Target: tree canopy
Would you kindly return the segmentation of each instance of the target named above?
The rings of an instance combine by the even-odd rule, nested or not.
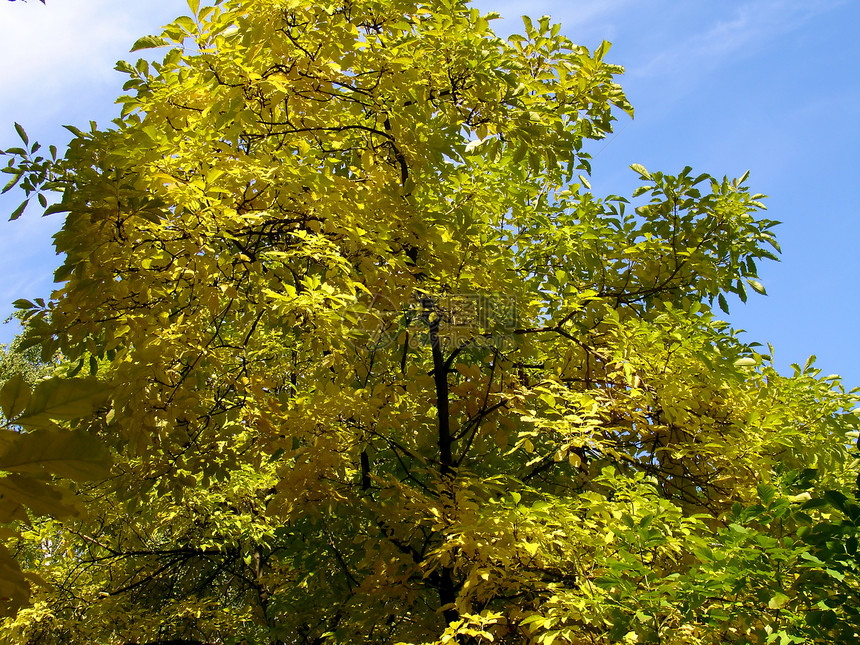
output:
[[[167,48],[161,62],[117,63],[127,77],[120,116],[110,127],[78,130],[64,155],[43,155],[16,123],[23,146],[8,150],[7,172],[28,198],[11,216],[19,218],[34,195],[47,214],[67,213],[54,244],[63,257],[51,299],[17,302],[27,325],[8,362],[37,347],[49,372],[3,373],[0,497],[3,641],[16,644],[571,643],[851,643],[860,638],[856,437],[858,396],[808,363],[787,377],[718,317],[731,297],[763,292],[756,265],[779,251],[761,199],[745,182],[684,169],[673,175],[632,165],[642,184],[629,198],[591,194],[587,142],[605,137],[617,116],[631,112],[604,43],[593,51],[574,44],[545,16],[506,40],[493,35],[490,20],[463,0],[226,0],[207,7],[190,0],[190,12],[132,49]]]

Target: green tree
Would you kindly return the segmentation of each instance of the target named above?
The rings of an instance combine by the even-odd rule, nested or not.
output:
[[[24,338],[20,336],[7,345],[0,345],[0,383],[4,383],[14,376],[19,375],[31,386],[41,379],[49,376],[53,369],[54,365],[42,361],[39,348],[32,346],[25,349],[20,348]]]
[[[638,164],[640,206],[590,193],[585,143],[610,133],[614,111],[631,112],[602,44],[593,52],[572,43],[545,17],[504,41],[464,0],[397,1],[226,0],[177,19],[159,36],[142,37],[134,48],[169,47],[162,62],[118,63],[128,80],[114,127],[78,132],[62,159],[38,157],[24,134],[5,171],[31,195],[62,194],[48,212],[68,212],[55,246],[66,255],[50,302],[18,302],[28,325],[23,345],[65,357],[46,387],[89,388],[84,407],[52,416],[50,432],[100,440],[114,455],[109,477],[93,468],[47,473],[58,478],[93,474],[92,483],[61,481],[84,511],[75,517],[20,516],[11,543],[24,571],[41,576],[30,603],[0,627],[10,643],[758,643],[847,642],[856,637],[856,575],[823,527],[855,521],[847,501],[836,515],[813,499],[847,500],[857,472],[848,447],[857,427],[856,396],[808,365],[787,378],[715,316],[711,305],[763,290],[755,264],[779,251],[761,204],[742,179],[650,172]],[[841,577],[838,592],[828,592],[829,570]],[[27,413],[5,415],[26,429]]]
[[[95,380],[51,378],[54,363],[41,361],[34,348],[23,348],[20,337],[9,345],[0,346],[0,476],[0,524],[0,536],[21,543],[22,535],[10,522],[29,522],[33,513],[61,518],[81,515],[82,509],[67,482],[56,483],[55,476],[77,481],[107,477],[110,458],[103,444],[85,432],[61,429],[56,422],[81,417],[91,413],[96,405],[106,398],[106,386]],[[5,546],[0,543],[0,615],[13,614],[28,602],[30,592],[27,577]],[[36,572],[31,572],[28,577],[35,582],[43,582]]]

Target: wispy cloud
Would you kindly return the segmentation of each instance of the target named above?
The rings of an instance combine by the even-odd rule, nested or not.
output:
[[[53,270],[59,263],[49,239],[63,221],[57,218],[25,217],[13,223],[0,222],[4,225],[0,231],[0,252],[4,268],[2,281],[0,281],[0,302],[4,305],[2,319],[8,309],[6,305],[15,299],[49,295]],[[34,239],[42,240],[43,244],[35,245],[31,244]]]
[[[800,28],[814,17],[844,4],[847,0],[819,0],[812,2],[801,0],[756,0],[744,3],[733,12],[729,18],[721,20],[706,30],[692,33],[684,37],[668,39],[671,45],[642,62],[628,66],[628,74],[634,77],[648,77],[658,75],[676,74],[698,69],[698,74],[714,69],[732,60],[749,56],[784,35]]]
[[[561,23],[566,34],[576,42],[585,44],[595,40],[611,39],[615,30],[611,20],[613,16],[623,15],[627,7],[636,4],[637,0],[580,0],[573,2],[561,2],[557,0],[536,0],[532,1],[516,0],[499,1],[487,0],[478,0],[473,4],[483,11],[496,11],[505,19],[493,27],[500,36],[520,31],[522,23],[520,16],[527,15],[533,19],[546,15],[550,15],[554,23]]]
[[[4,114],[12,106],[42,112],[56,98],[71,89],[85,94],[95,85],[102,86],[116,81],[119,77],[112,70],[112,62],[126,56],[133,41],[155,27],[154,20],[180,14],[187,9],[180,0],[153,0],[123,3],[123,10],[118,10],[117,3],[111,0],[64,0],[44,5],[32,2],[26,4],[3,2],[0,8],[0,84]]]
[[[500,2],[491,2],[487,0],[482,0],[474,4],[484,10],[493,10],[501,14],[504,18],[517,19],[521,15],[526,14],[533,18],[543,15],[550,15],[557,21],[563,21],[564,26],[572,28],[592,24],[601,20],[607,16],[615,14],[626,5],[632,4],[635,0],[582,0],[575,2],[560,2],[556,0],[537,0],[530,2],[519,0]]]
[[[119,91],[122,77],[112,69],[116,60],[138,56],[127,52],[137,37],[154,32],[175,16],[189,12],[184,0],[60,0],[44,4],[0,1],[0,148],[21,144],[12,128],[12,120],[23,123],[32,138],[50,137],[42,143],[61,143],[64,131],[57,134],[56,125],[77,121],[72,115],[80,113],[101,122],[117,112],[111,101]],[[4,221],[23,197],[16,189],[0,198],[0,322],[11,310],[8,303],[15,299],[49,295],[53,287],[52,274],[59,261],[51,246],[51,236],[63,221],[60,217],[38,218],[33,207],[19,220],[9,223]],[[0,343],[9,341],[15,332],[14,326],[0,326]]]

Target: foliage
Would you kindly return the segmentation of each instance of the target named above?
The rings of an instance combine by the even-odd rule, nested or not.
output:
[[[21,375],[25,382],[32,386],[38,381],[49,376],[54,367],[53,362],[42,362],[39,349],[33,346],[21,349],[22,337],[18,336],[9,345],[0,345],[0,383],[4,383],[15,375]]]
[[[608,42],[592,52],[571,42],[545,17],[504,41],[464,2],[228,0],[193,11],[133,48],[169,47],[162,62],[118,63],[128,79],[113,128],[78,131],[64,156],[39,157],[24,132],[4,171],[50,212],[68,212],[55,246],[65,257],[50,301],[18,301],[28,329],[22,343],[62,362],[31,394],[20,376],[9,379],[0,393],[10,428],[0,468],[68,493],[78,515],[34,503],[14,516],[16,534],[4,534],[25,574],[40,577],[32,601],[0,626],[5,643],[761,643],[854,642],[857,638],[856,463],[848,448],[858,427],[857,396],[809,364],[784,377],[711,310],[761,287],[756,263],[779,252],[760,199],[739,179],[649,171],[637,163],[640,205],[590,193],[586,141],[605,137],[618,110],[633,113],[615,79],[622,69],[605,62]]]
[[[29,522],[29,512],[61,518],[79,516],[83,510],[67,485],[52,483],[52,476],[75,480],[105,479],[109,474],[110,459],[104,444],[82,430],[70,430],[58,427],[57,421],[69,421],[90,415],[99,403],[106,399],[107,385],[96,380],[51,378],[39,382],[32,388],[20,373],[7,379],[0,390],[0,407],[2,423],[0,430],[0,520],[4,524],[14,521]],[[26,576],[5,546],[0,545],[0,613],[13,613],[26,604],[29,598],[29,587],[26,578],[43,583],[36,571]],[[3,528],[3,538],[21,539],[20,534],[12,528]],[[8,360],[11,352],[4,355],[3,366],[21,361]],[[32,377],[39,370],[37,365],[24,373]]]

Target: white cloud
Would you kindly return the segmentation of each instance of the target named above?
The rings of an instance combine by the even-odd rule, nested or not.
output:
[[[733,59],[750,55],[779,37],[801,27],[815,16],[844,4],[845,0],[819,0],[813,3],[802,0],[757,0],[743,4],[727,19],[721,20],[705,31],[695,32],[685,37],[672,39],[672,45],[641,63],[628,66],[629,75],[637,77],[648,77],[658,75],[675,75],[697,69],[698,74],[714,69]]]
[[[0,148],[21,144],[12,128],[12,120],[21,122],[31,136],[45,144],[62,142],[64,131],[57,131],[58,124],[91,119],[103,121],[117,112],[111,101],[120,91],[122,76],[113,70],[116,61],[123,58],[137,59],[137,54],[128,54],[131,46],[139,36],[158,32],[161,26],[188,10],[184,0],[48,0],[46,6],[33,0],[26,3],[1,0],[0,5]],[[39,218],[36,204],[16,222],[4,221],[24,196],[14,189],[0,198],[0,322],[9,312],[12,299],[48,296],[53,288],[52,275],[59,261],[52,248],[50,237],[62,223],[61,215]],[[12,326],[0,326],[0,342],[7,342],[16,331]],[[8,176],[3,174],[0,186],[6,183]],[[0,164],[5,165],[7,158],[0,158]]]
[[[544,15],[550,15],[553,23],[561,23],[564,32],[575,42],[585,44],[604,39],[611,40],[616,30],[609,19],[624,14],[625,7],[634,4],[637,0],[581,0],[574,2],[559,2],[559,0],[537,0],[533,1],[511,0],[500,2],[489,0],[479,0],[473,4],[485,12],[494,11],[500,13],[504,20],[494,25],[494,30],[500,35],[522,31],[522,23],[520,16],[527,15],[534,20]]]
[[[131,2],[118,2],[111,0],[57,0],[44,5],[35,2],[23,3],[3,2],[0,8],[0,86],[2,90],[3,116],[13,106],[21,110],[53,111],[51,104],[57,100],[83,101],[92,87],[114,84],[120,78],[112,69],[115,61],[125,56],[136,38],[156,29],[171,17],[188,9],[178,0],[155,0]]]
[[[615,14],[624,6],[630,4],[635,0],[583,0],[571,3],[561,2],[557,0],[538,0],[530,2],[523,1],[493,2],[484,0],[475,4],[486,11],[491,10],[496,11],[506,18],[515,19],[524,14],[534,19],[543,15],[550,15],[557,22],[561,21],[566,29],[592,25],[596,22],[604,20],[607,16]]]

